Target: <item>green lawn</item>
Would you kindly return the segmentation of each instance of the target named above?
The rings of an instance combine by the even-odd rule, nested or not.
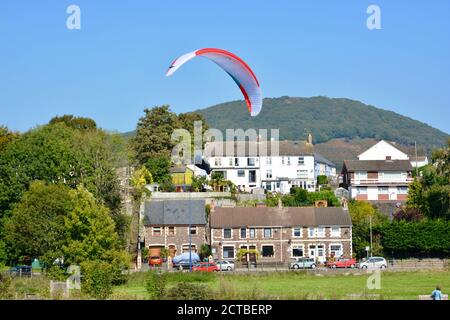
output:
[[[358,275],[328,275],[324,276],[310,275],[299,272],[257,273],[236,275],[232,274],[224,274],[193,275],[179,273],[171,274],[168,280],[169,287],[181,281],[201,282],[215,292],[220,292],[223,299],[417,299],[419,294],[429,294],[438,283],[442,288],[444,293],[448,293],[450,289],[450,270],[444,271],[391,272],[381,272],[381,290],[367,290],[366,283],[370,274],[362,273]],[[126,296],[130,298],[144,299],[148,297],[145,288],[145,273],[132,274],[127,284],[115,288],[115,293],[119,296]]]

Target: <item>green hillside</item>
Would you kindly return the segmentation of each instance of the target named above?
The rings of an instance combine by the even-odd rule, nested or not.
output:
[[[264,99],[263,109],[257,117],[251,118],[243,101],[234,101],[221,104],[195,111],[204,115],[207,122],[211,127],[223,130],[227,128],[263,128],[267,129],[280,128],[280,139],[293,140],[305,139],[307,132],[312,132],[315,144],[324,143],[334,139],[383,139],[396,142],[405,146],[412,146],[416,140],[419,147],[428,151],[436,147],[442,147],[449,135],[424,123],[401,115],[394,112],[381,109],[353,100],[342,98],[313,97],[308,98],[286,97]]]

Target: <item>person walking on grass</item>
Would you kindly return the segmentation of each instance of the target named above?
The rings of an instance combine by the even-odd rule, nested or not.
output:
[[[442,300],[442,294],[440,286],[437,286],[435,290],[431,293],[431,298],[434,300]]]

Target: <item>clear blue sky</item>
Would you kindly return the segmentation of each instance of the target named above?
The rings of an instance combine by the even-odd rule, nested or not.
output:
[[[124,131],[133,130],[144,108],[169,103],[175,112],[185,112],[231,100],[242,99],[240,92],[231,79],[211,62],[201,59],[191,61],[170,78],[164,76],[167,67],[178,55],[203,47],[219,47],[238,54],[252,67],[259,79],[265,98],[285,95],[306,97],[320,95],[352,98],[420,120],[449,133],[450,127],[450,1],[364,1],[299,1],[224,0],[220,1],[114,1],[87,0],[28,1],[1,1],[0,8],[0,123],[22,131],[46,122],[53,116],[67,113],[91,117],[103,128]],[[81,30],[67,30],[66,25],[66,7],[75,3],[81,7]],[[372,3],[381,7],[382,30],[366,29],[366,9]]]

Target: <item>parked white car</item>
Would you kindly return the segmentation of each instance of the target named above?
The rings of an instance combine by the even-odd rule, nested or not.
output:
[[[359,266],[359,268],[364,269],[383,269],[387,268],[387,263],[384,257],[371,257],[365,261],[360,263]]]
[[[217,262],[218,270],[221,271],[233,271],[235,270],[235,266],[234,261],[233,261],[222,260]]]

